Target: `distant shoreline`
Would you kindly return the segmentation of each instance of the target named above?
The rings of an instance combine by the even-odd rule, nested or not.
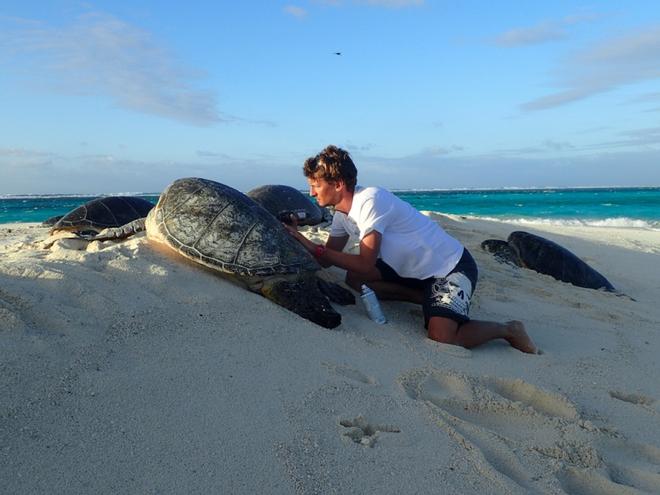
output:
[[[389,190],[396,193],[402,193],[447,192],[451,193],[462,192],[507,192],[518,191],[523,192],[546,191],[578,191],[601,190],[660,190],[660,185],[656,186],[614,186],[578,186],[556,187],[551,186],[535,187],[515,187],[515,186],[496,188],[423,188],[417,189],[413,188],[401,189],[390,188]],[[0,194],[0,200],[5,199],[46,199],[69,198],[91,198],[107,196],[159,196],[161,192],[107,192],[103,193],[55,193],[33,194]],[[299,189],[299,191],[306,192],[308,189]]]
[[[506,189],[442,190],[405,190],[393,191],[396,195],[420,211],[429,211],[452,215],[471,216],[522,225],[539,224],[562,225],[588,225],[621,227],[660,228],[660,188],[651,187],[637,188],[624,188]],[[15,222],[37,222],[66,213],[86,202],[99,197],[90,195],[33,195],[24,196],[0,197],[0,224]],[[156,193],[120,193],[119,195],[139,196],[155,204],[160,196]]]

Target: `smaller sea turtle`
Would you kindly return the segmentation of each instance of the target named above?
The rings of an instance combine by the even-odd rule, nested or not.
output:
[[[65,215],[58,215],[49,218],[43,221],[41,225],[45,227],[52,227]]]
[[[60,231],[67,231],[72,232],[82,237],[94,236],[106,228],[113,228],[122,226],[137,219],[146,217],[154,205],[150,202],[139,197],[125,196],[109,196],[92,200],[74,209],[59,219],[55,216],[45,222],[56,220],[51,229],[51,234]]]
[[[602,289],[609,292],[616,292],[616,290],[606,278],[570,251],[554,242],[539,236],[524,231],[516,231],[510,234],[507,241],[491,239],[482,242],[481,246],[484,250],[493,254],[498,260],[549,275],[558,280],[570,283],[580,287],[595,289]]]
[[[290,186],[284,185],[263,185],[247,192],[246,195],[258,203],[273,215],[281,221],[287,222],[291,214],[295,215],[299,225],[315,225],[325,220],[331,219],[331,215],[325,208],[321,208],[300,191]]]

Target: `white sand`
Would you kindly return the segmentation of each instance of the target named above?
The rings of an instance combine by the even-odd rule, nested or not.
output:
[[[637,229],[544,227],[539,233],[562,244],[586,260],[629,297],[578,288],[536,273],[500,264],[478,247],[482,239],[505,236],[517,227],[501,223],[437,215],[439,223],[468,246],[480,265],[481,274],[471,313],[474,318],[495,320],[522,319],[544,355],[525,355],[498,341],[470,351],[425,339],[420,309],[407,303],[382,303],[390,322],[383,327],[370,322],[361,306],[337,307],[344,319],[336,330],[326,330],[204,270],[152,250],[143,235],[119,243],[85,244],[63,240],[44,250],[45,229],[33,224],[0,225],[0,493],[248,493],[437,493],[460,494],[560,493],[583,494],[660,493],[660,232]],[[326,233],[309,228],[308,235],[321,240]]]

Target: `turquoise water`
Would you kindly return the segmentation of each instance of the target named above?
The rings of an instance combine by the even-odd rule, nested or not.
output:
[[[660,188],[585,188],[579,189],[490,190],[452,191],[400,191],[397,195],[414,205],[417,209],[464,215],[486,217],[507,220],[526,220],[532,222],[646,227],[660,227]]]
[[[607,226],[660,228],[660,188],[595,188],[591,189],[483,190],[431,191],[395,191],[397,195],[410,203],[418,209],[452,214],[475,216],[505,220],[567,224],[600,225]],[[21,222],[39,222],[56,215],[61,215],[93,198],[88,196],[40,196],[0,197],[0,223]],[[159,194],[145,194],[139,195],[155,203]]]
[[[87,196],[79,195],[75,196],[55,195],[48,195],[46,196],[0,196],[0,224],[4,223],[27,222],[42,222],[51,217],[58,215],[63,215],[84,203],[99,196]],[[139,194],[137,195],[156,204],[159,196],[156,192],[155,194]]]

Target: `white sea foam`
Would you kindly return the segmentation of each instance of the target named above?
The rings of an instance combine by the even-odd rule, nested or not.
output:
[[[13,194],[0,194],[0,199],[15,200],[55,199],[74,198],[92,198],[110,196],[158,196],[160,193],[131,192],[120,192],[116,193],[110,193],[88,194],[77,193],[67,194],[22,194],[15,195]]]
[[[632,190],[636,189],[643,190],[653,190],[658,189],[658,186],[635,185],[627,186],[620,185],[602,186],[564,186],[560,187],[550,186],[514,186],[494,188],[490,187],[477,187],[471,188],[467,187],[445,188],[388,188],[390,191],[398,193],[414,193],[437,192],[478,192],[482,191],[489,192],[526,192],[524,191],[546,193],[595,190],[593,191],[608,190]]]
[[[481,216],[468,216],[470,218],[514,224],[531,226],[538,225],[563,226],[584,227],[601,227],[624,228],[638,228],[645,229],[660,230],[660,221],[650,221],[625,217],[619,217],[600,219],[563,219],[541,218],[508,218]]]

